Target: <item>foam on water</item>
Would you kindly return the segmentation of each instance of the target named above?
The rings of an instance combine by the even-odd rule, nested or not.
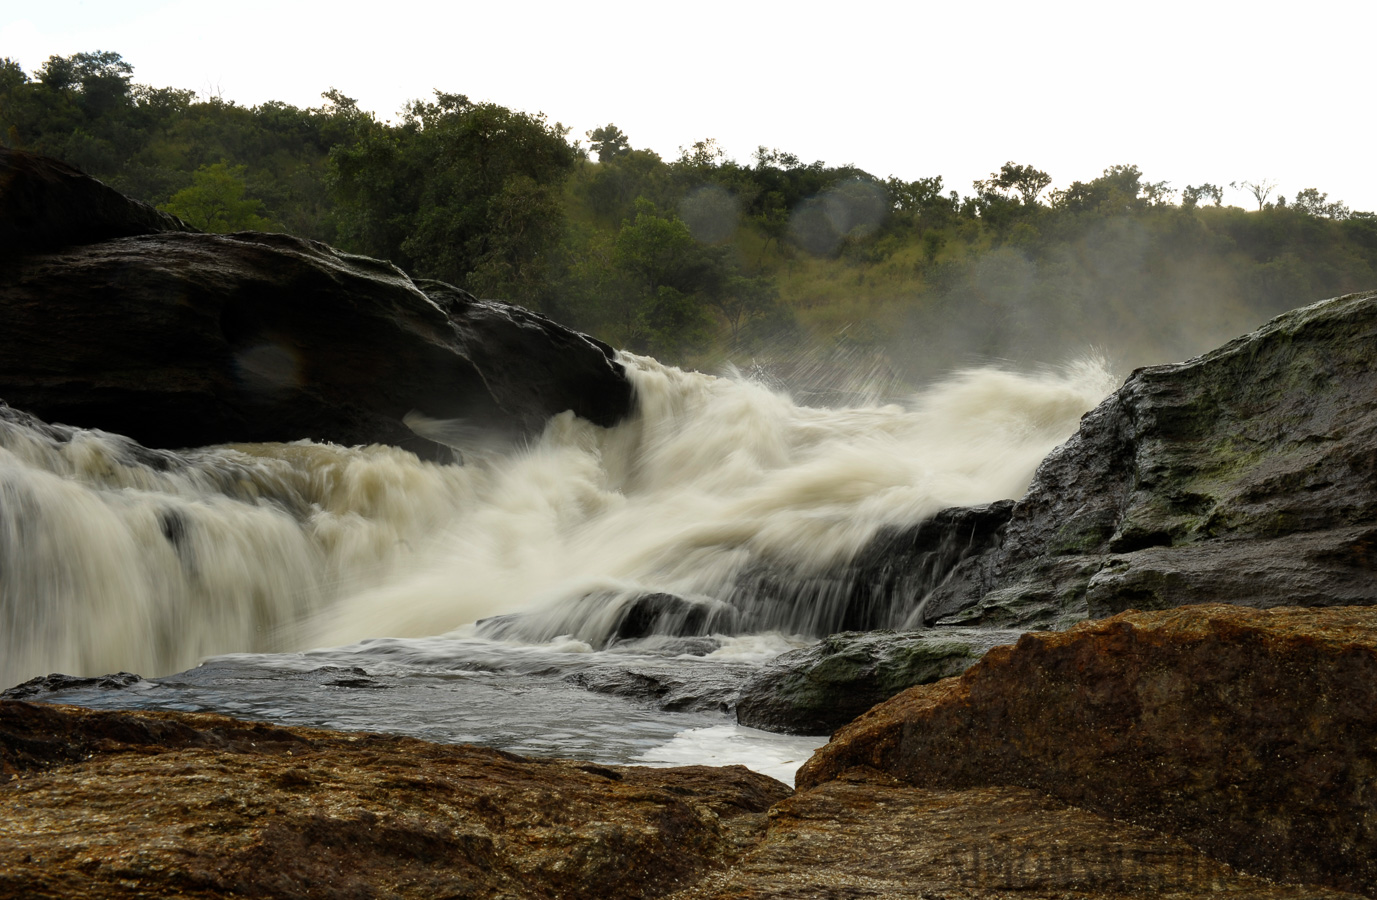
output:
[[[1103,364],[1090,362],[1032,376],[987,368],[963,373],[903,402],[824,409],[799,406],[785,394],[750,380],[686,373],[643,358],[625,357],[640,411],[615,429],[600,429],[567,413],[553,419],[538,440],[516,450],[466,453],[463,466],[438,466],[391,447],[346,448],[307,443],[210,448],[148,459],[117,436],[77,429],[52,435],[0,419],[0,675],[5,684],[50,671],[95,674],[122,669],[153,675],[179,670],[215,653],[288,650],[378,638],[446,635],[486,617],[524,613],[505,635],[511,640],[543,644],[562,637],[588,650],[604,645],[628,603],[657,591],[704,604],[721,603],[737,576],[762,559],[814,571],[847,559],[885,527],[914,524],[943,508],[1021,495],[1036,465],[1114,385]],[[740,636],[720,646],[720,654],[754,653]],[[788,638],[760,638],[777,649]]]
[[[816,749],[826,743],[826,737],[781,735],[733,724],[723,724],[690,729],[678,733],[668,742],[638,755],[633,760],[652,766],[722,765],[742,765],[793,786],[797,771]]]

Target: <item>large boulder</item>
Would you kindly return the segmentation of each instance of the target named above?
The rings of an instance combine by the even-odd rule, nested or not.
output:
[[[1191,361],[1137,370],[1122,388],[1085,417],[1078,433],[1045,460],[996,541],[960,562],[924,603],[922,622],[1010,627],[1062,627],[1078,619],[1108,616],[1126,609],[1163,609],[1186,603],[1223,602],[1252,606],[1369,604],[1377,602],[1377,370],[1377,292],[1335,298],[1284,314],[1256,331]]]
[[[100,183],[67,172],[62,194],[100,201],[85,221],[80,203],[65,204],[69,219],[40,223],[39,240],[9,247],[0,260],[0,398],[45,420],[116,432],[158,449],[229,442],[319,440],[345,444],[388,443],[443,457],[432,436],[451,445],[533,433],[551,416],[567,410],[601,425],[612,425],[631,408],[631,388],[611,349],[526,310],[474,298],[452,286],[428,281],[423,288],[390,263],[342,253],[322,243],[276,234],[211,235],[177,230],[179,223],[130,200],[121,206]],[[42,171],[32,159],[9,153],[0,158],[0,211],[24,208]]]
[[[995,648],[961,677],[910,689],[847,725],[803,767],[796,781],[801,789],[817,787],[859,766],[926,790],[1015,785],[1045,792],[1067,803],[1171,834],[1242,870],[1286,881],[1312,882],[1377,895],[1377,698],[1377,608],[1259,609],[1213,605],[1152,612],[1127,612],[1104,621],[1083,623],[1064,633],[1027,633],[1015,646]]]

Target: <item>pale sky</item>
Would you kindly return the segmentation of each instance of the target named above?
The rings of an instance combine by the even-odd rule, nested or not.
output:
[[[1373,35],[1377,35],[1377,5],[1369,2],[1277,2],[1034,3],[726,2],[710,0],[670,5],[644,2],[334,2],[162,0],[50,0],[40,3],[0,0],[0,51],[31,72],[50,56],[97,50],[116,51],[134,66],[136,82],[215,93],[246,106],[274,100],[317,107],[322,92],[334,86],[383,118],[436,88],[548,116],[572,128],[572,137],[612,121],[628,134],[631,144],[674,159],[680,147],[710,136],[743,164],[761,144],[834,165],[852,163],[879,177],[943,177],[947,188],[971,194],[971,183],[1012,160],[1047,170],[1058,187],[1092,178],[1112,164],[1138,164],[1147,180],[1186,184],[1272,180],[1288,198],[1311,186],[1356,209],[1377,210],[1371,105]],[[1252,207],[1251,197],[1226,189],[1225,202]]]

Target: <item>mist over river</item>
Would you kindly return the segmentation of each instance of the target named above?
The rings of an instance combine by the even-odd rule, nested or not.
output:
[[[732,689],[771,656],[837,630],[839,612],[822,599],[793,603],[734,590],[744,575],[763,565],[817,573],[847,561],[885,528],[912,526],[942,509],[1021,496],[1041,458],[1075,431],[1079,418],[1117,386],[1105,363],[1093,359],[1030,375],[991,368],[964,371],[902,400],[852,395],[845,406],[821,408],[797,404],[787,393],[737,373],[715,378],[623,354],[637,397],[637,414],[610,430],[562,413],[528,446],[488,446],[460,422],[415,421],[415,429],[459,448],[463,464],[439,465],[394,448],[298,443],[218,446],[175,453],[142,449],[124,438],[95,431],[30,429],[0,418],[0,681],[7,685],[52,672],[91,676],[123,670],[152,679],[114,690],[88,686],[50,697],[97,705],[208,709],[293,723],[398,731],[444,740],[482,741],[520,752],[659,762],[734,761],[764,753],[763,769],[794,759],[816,743],[765,735],[743,752],[742,733],[726,716]],[[599,689],[609,678],[631,671],[666,686],[655,709]],[[881,624],[901,627],[922,597],[897,599]],[[658,594],[669,610],[629,630],[627,622]],[[696,685],[676,706],[673,685]],[[696,734],[684,758],[673,747]]]

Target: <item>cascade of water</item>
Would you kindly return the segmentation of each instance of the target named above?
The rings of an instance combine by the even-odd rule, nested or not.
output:
[[[883,530],[909,527],[946,508],[1021,495],[1037,463],[1113,385],[1103,364],[1086,363],[1035,376],[988,369],[965,372],[904,402],[828,409],[803,407],[759,382],[682,372],[643,358],[625,357],[639,400],[637,416],[607,430],[565,414],[552,419],[541,439],[514,451],[468,450],[463,466],[437,466],[385,447],[347,448],[307,443],[218,447],[173,454],[144,451],[118,436],[74,429],[32,427],[0,416],[0,675],[5,683],[56,670],[88,675],[123,668],[153,675],[189,666],[208,654],[342,643],[369,637],[439,635],[494,615],[479,631],[534,642],[568,634],[599,647],[611,638],[662,631],[767,630],[814,633],[838,619],[824,590],[804,602],[735,589],[766,568],[819,576],[851,558]]]

